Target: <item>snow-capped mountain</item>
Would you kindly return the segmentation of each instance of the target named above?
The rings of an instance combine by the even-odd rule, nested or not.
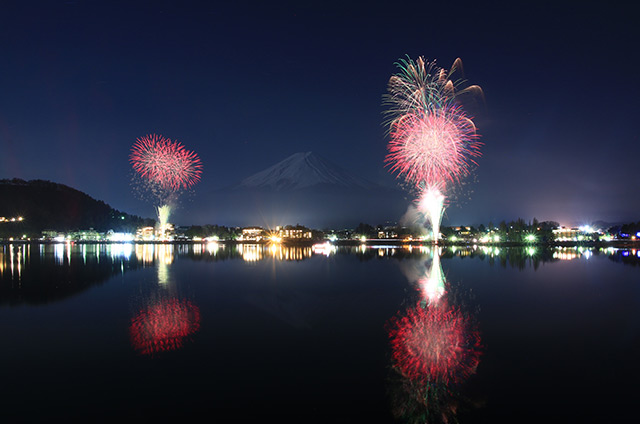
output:
[[[338,186],[344,188],[356,188],[368,190],[379,189],[378,185],[353,175],[348,171],[312,152],[300,152],[292,155],[272,166],[244,179],[234,188],[250,188],[269,189],[277,191],[288,191],[304,189],[320,185],[331,186]]]
[[[408,204],[405,194],[399,189],[376,184],[353,174],[347,170],[311,152],[295,153],[276,164],[246,178],[239,183],[213,192],[199,208],[203,215],[200,219],[202,223],[217,222],[226,225],[259,225],[271,228],[276,226],[299,223],[314,228],[321,228],[326,226],[339,228],[344,225],[356,225],[360,222],[373,222],[377,223],[396,220],[404,214]],[[191,216],[192,221],[195,216],[192,209]]]

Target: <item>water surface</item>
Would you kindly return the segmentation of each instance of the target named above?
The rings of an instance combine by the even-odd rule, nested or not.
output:
[[[633,250],[455,248],[440,249],[394,246],[326,248],[211,244],[159,245],[103,244],[0,245],[0,327],[3,340],[0,358],[3,415],[14,421],[48,421],[58,417],[106,421],[127,417],[141,420],[194,419],[204,414],[213,421],[233,422],[275,418],[282,422],[411,422],[580,421],[610,422],[635,413],[640,347],[640,252]],[[402,330],[403,344],[393,337],[403,318],[420,316]]]

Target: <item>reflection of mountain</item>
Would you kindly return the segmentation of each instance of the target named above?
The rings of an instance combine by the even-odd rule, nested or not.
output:
[[[408,203],[403,192],[397,189],[385,187],[366,180],[339,166],[311,152],[294,154],[278,163],[244,179],[232,187],[211,193],[211,203],[203,208],[218,221],[240,226],[252,224],[274,227],[280,225],[299,223],[315,228],[353,226],[361,222],[380,223],[391,220],[398,220],[406,211]]]
[[[288,324],[294,328],[302,329],[311,327],[309,320],[310,315],[317,309],[317,299],[299,292],[281,293],[270,291],[256,293],[251,293],[247,300],[250,303],[258,307],[266,313]]]

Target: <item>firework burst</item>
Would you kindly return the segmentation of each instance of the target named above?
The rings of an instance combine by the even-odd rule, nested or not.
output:
[[[391,139],[388,146],[389,153],[386,158],[386,162],[390,165],[390,170],[414,185],[418,186],[422,184],[431,187],[444,187],[448,183],[455,183],[462,177],[467,175],[471,166],[476,164],[472,158],[480,155],[475,125],[465,114],[460,107],[448,105],[426,113],[410,113],[393,122],[391,129]]]
[[[472,86],[460,91],[461,81],[453,81],[451,77],[457,68],[461,68],[461,61],[457,59],[449,72],[420,57],[415,61],[410,59],[400,60],[397,65],[400,71],[389,79],[388,93],[383,99],[388,108],[386,112],[389,135],[388,154],[385,160],[390,169],[398,178],[402,177],[410,186],[421,191],[421,197],[418,201],[418,206],[432,226],[433,238],[436,243],[439,237],[439,227],[444,209],[444,194],[448,185],[459,183],[462,178],[467,176],[476,163],[474,158],[480,156],[480,144],[473,120],[462,110],[459,99],[462,94],[482,92],[478,86]],[[443,199],[437,204],[427,205],[426,199]]]
[[[190,188],[200,180],[202,164],[196,153],[188,150],[181,144],[156,134],[138,138],[134,144],[129,158],[133,168],[141,177],[148,180],[166,190],[176,191]]]

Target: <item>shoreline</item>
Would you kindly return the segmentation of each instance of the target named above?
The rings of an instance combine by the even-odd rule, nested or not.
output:
[[[277,244],[284,246],[311,246],[318,244],[330,243],[335,246],[375,246],[386,245],[391,246],[436,247],[447,247],[451,246],[462,247],[484,246],[491,247],[528,247],[532,246],[549,248],[576,247],[601,248],[640,248],[640,240],[583,241],[543,242],[499,242],[477,243],[461,241],[443,241],[436,244],[428,241],[388,239],[346,240],[329,241],[324,239],[321,240],[295,240],[276,243],[267,240],[253,241],[226,240],[212,241],[197,240],[145,241],[136,240],[130,241],[99,241],[77,240],[62,241],[44,240],[0,240],[0,245],[18,244],[23,245],[32,244],[36,245],[61,244],[121,244],[162,245],[206,244],[213,243],[233,245],[250,244],[268,245]]]

